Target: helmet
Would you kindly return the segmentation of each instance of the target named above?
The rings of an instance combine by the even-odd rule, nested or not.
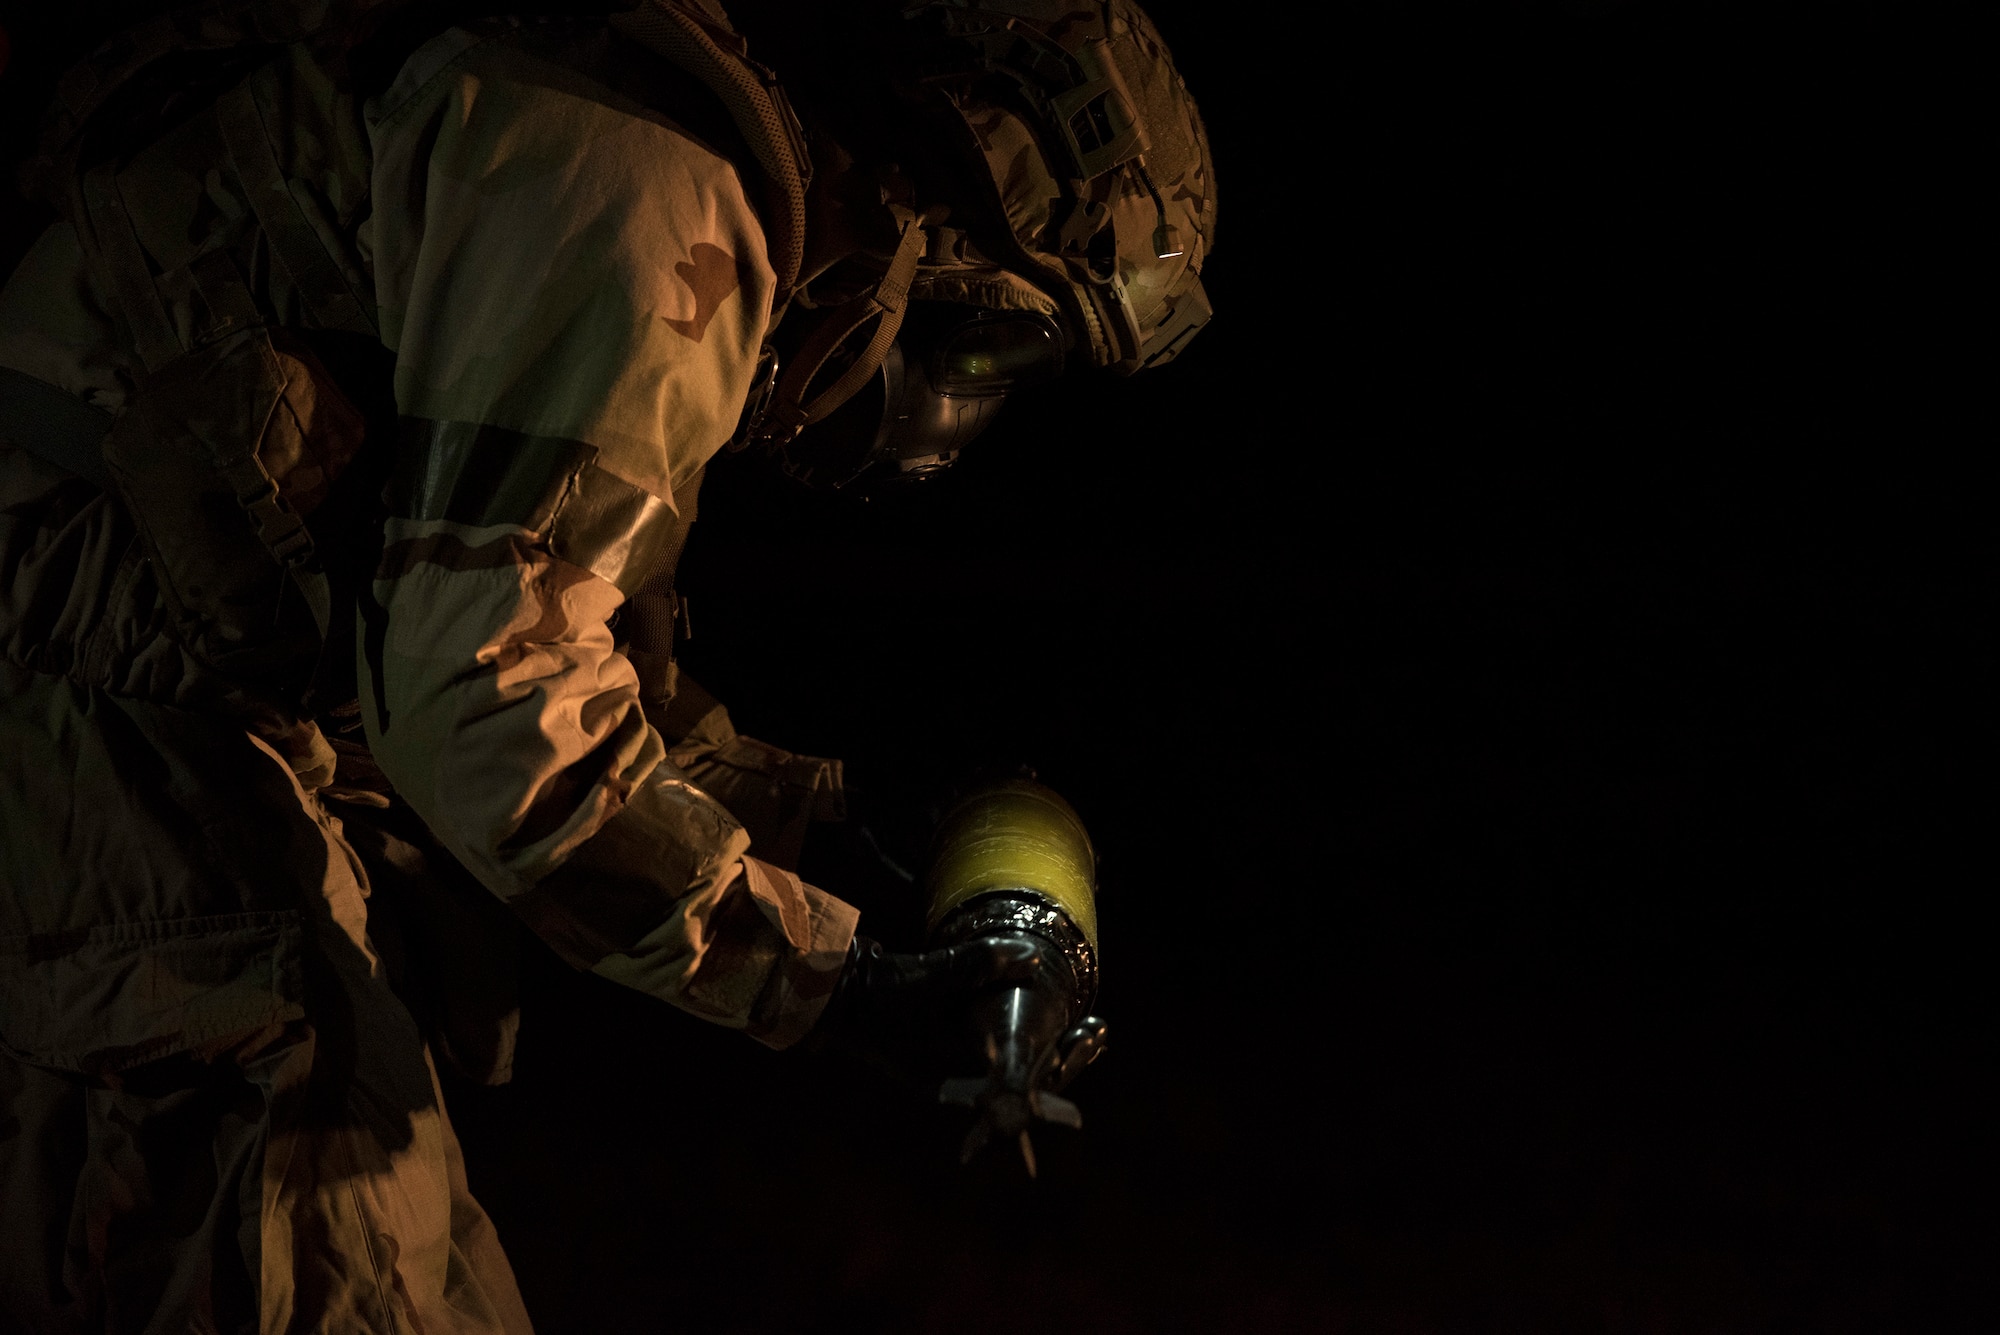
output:
[[[1006,219],[1006,233],[982,236],[1002,266],[1056,301],[1091,364],[1127,373],[1173,359],[1211,314],[1199,277],[1215,232],[1215,191],[1206,137],[1198,112],[1155,27],[1137,4],[1124,0],[1088,7],[1031,0],[932,0],[906,10],[913,21],[929,21],[966,48],[975,77],[954,87],[930,75],[965,130],[965,141],[992,186],[988,205]]]
[[[1213,174],[1201,118],[1151,20],[1130,0],[1086,8],[1043,0],[916,0],[856,20],[853,6],[814,6],[788,14],[779,65],[785,84],[860,154],[861,209],[878,211],[871,242],[806,273],[767,368],[769,392],[754,401],[741,442],[764,440],[794,477],[833,488],[936,473],[991,421],[1007,394],[1076,365],[1127,374],[1174,359],[1211,316],[1199,274],[1213,244],[1216,210]]]

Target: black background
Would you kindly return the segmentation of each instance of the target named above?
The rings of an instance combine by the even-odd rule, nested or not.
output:
[[[873,1075],[822,1057],[774,1054],[533,955],[517,1080],[501,1090],[447,1087],[472,1171],[544,1331],[1931,1331],[1992,1322],[1992,1034],[1980,902],[1991,897],[1988,654],[1991,550],[1969,497],[1977,440],[1945,408],[1971,357],[1952,339],[1954,186],[1925,163],[1952,96],[1929,37],[1890,26],[1886,7],[1620,3],[1225,7],[1163,1],[1151,7],[1208,119],[1222,195],[1211,327],[1175,365],[1127,382],[1072,382],[1024,402],[917,503],[868,509],[791,493],[742,468],[714,469],[684,568],[695,633],[683,660],[756,736],[846,760],[892,846],[970,765],[1025,760],[1076,803],[1101,847],[1108,1057],[1074,1088],[1086,1129],[1042,1135],[1043,1177],[1030,1185],[997,1158],[960,1170],[953,1117]],[[6,147],[20,151],[20,108],[80,42],[74,30],[10,17]],[[836,839],[809,867],[907,945],[909,910]]]

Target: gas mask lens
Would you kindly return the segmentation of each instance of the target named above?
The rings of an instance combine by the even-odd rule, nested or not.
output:
[[[1063,349],[1055,328],[1044,318],[1036,315],[1010,314],[979,319],[959,326],[942,338],[931,369],[936,389],[943,394],[977,396],[1042,383],[1054,378],[1063,367]]]
[[[916,303],[873,377],[845,403],[780,449],[785,472],[813,486],[869,495],[937,474],[954,462],[961,451],[994,420],[1012,391],[1052,380],[1064,369],[1065,347],[1059,330],[1047,317],[1035,313],[975,311],[949,303]],[[852,357],[830,359],[823,376],[840,374]]]

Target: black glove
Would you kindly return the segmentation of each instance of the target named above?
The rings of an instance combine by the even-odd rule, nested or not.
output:
[[[963,1034],[974,999],[990,985],[1031,980],[1041,963],[1041,950],[1031,941],[1016,937],[990,937],[919,953],[893,953],[871,938],[856,936],[832,996],[813,1032],[817,1044],[854,1050],[913,1075],[909,1068],[947,1059],[953,1038]]]

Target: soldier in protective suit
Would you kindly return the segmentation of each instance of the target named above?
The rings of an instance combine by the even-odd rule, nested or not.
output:
[[[507,935],[522,921],[571,962],[780,1048],[908,997],[926,1006],[1007,966],[977,950],[894,957],[856,936],[856,910],[789,871],[808,823],[840,814],[839,766],[750,740],[672,662],[673,574],[706,464],[724,448],[756,450],[812,484],[863,489],[945,467],[1012,390],[1071,368],[1129,373],[1173,358],[1209,315],[1198,277],[1213,231],[1214,189],[1199,119],[1151,22],[1127,0],[1077,7],[1018,1],[750,8],[655,0],[600,16],[535,16],[384,0],[207,1],[126,34],[65,79],[27,183],[61,212],[0,293],[0,1303],[8,1330],[526,1331],[510,1268],[466,1180],[431,1062],[437,1052],[479,1080],[506,1079],[514,1018]]]

